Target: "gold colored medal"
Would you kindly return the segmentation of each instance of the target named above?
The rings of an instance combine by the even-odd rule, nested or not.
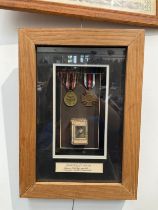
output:
[[[86,93],[82,95],[82,96],[81,100],[84,105],[88,107],[90,107],[94,105],[97,101],[97,96],[96,95],[91,92],[93,91],[86,91]]]
[[[66,94],[64,98],[64,102],[67,106],[71,107],[76,105],[77,101],[77,97],[75,93],[71,90],[69,90]]]

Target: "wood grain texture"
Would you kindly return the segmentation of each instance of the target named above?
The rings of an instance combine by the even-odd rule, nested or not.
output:
[[[28,189],[34,184],[35,180],[35,151],[36,129],[36,70],[35,72],[36,67],[35,56],[36,58],[35,50],[35,46],[31,40],[22,32],[20,32],[19,41],[19,60],[20,70],[19,74],[20,84],[20,117],[19,121],[20,127],[20,161],[19,159],[20,167],[20,194],[21,194]]]
[[[139,153],[139,148],[140,130],[141,112],[142,84],[143,76],[142,72],[144,60],[143,61],[144,56],[143,52],[144,46],[144,34],[139,34],[137,38],[132,42],[128,48],[127,62],[126,71],[125,104],[124,116],[124,120],[123,151],[123,184],[136,198],[137,194],[137,187],[138,173]]]
[[[107,199],[109,200],[118,199],[122,200],[127,199],[133,199],[133,195],[129,193],[129,192],[123,185],[118,183],[112,184],[107,183],[107,184],[103,183],[97,184],[99,183],[92,183],[94,184],[88,183],[72,183],[68,182],[68,183],[61,182],[57,183],[58,182],[52,183],[38,182],[23,195],[23,197],[28,197],[33,198],[31,197],[38,198],[53,198],[57,199],[61,198],[68,199]]]
[[[28,0],[1,0],[0,3],[0,8],[7,9],[32,12],[45,13],[49,14],[62,15],[73,16],[85,19],[89,19],[101,21],[106,21],[110,22],[119,23],[129,24],[143,26],[154,27],[158,27],[158,14],[154,16],[155,15],[148,15],[125,12],[118,11],[114,10],[104,9],[85,7],[59,3],[47,2]],[[158,5],[157,3],[157,7],[158,9]]]
[[[137,195],[138,170],[139,156],[140,127],[141,111],[142,74],[143,70],[144,44],[144,30],[118,30],[80,29],[21,29],[19,32],[19,47],[20,69],[20,193],[21,197],[50,198],[85,199],[136,199]],[[36,182],[35,165],[35,161],[36,154],[35,150],[36,140],[36,54],[35,49],[36,45],[81,46],[111,46],[118,47],[127,46],[128,50],[126,68],[125,98],[124,121],[123,148],[123,156],[122,183],[102,183],[54,182]]]

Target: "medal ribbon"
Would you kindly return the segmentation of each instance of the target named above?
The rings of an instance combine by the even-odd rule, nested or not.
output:
[[[75,89],[76,85],[76,74],[73,72],[69,72],[71,73],[67,73],[66,76],[66,87],[68,90],[72,90]]]
[[[85,73],[84,76],[84,84],[87,89],[92,89],[95,85],[95,74],[93,73]]]

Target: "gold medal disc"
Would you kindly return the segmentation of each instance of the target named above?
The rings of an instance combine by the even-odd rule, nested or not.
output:
[[[76,106],[77,101],[77,97],[75,93],[72,91],[68,91],[65,96],[64,99],[65,104],[70,107],[74,106],[75,104]]]
[[[94,105],[97,101],[97,96],[93,93],[91,92],[93,91],[86,91],[86,93],[82,95],[81,102],[82,100],[82,102],[85,106],[90,107]]]

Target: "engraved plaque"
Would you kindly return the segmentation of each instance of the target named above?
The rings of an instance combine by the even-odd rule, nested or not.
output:
[[[101,163],[73,163],[69,162],[67,163],[61,162],[57,162],[56,165],[56,172],[65,172],[70,173],[68,172],[81,173],[103,173],[103,164]]]

